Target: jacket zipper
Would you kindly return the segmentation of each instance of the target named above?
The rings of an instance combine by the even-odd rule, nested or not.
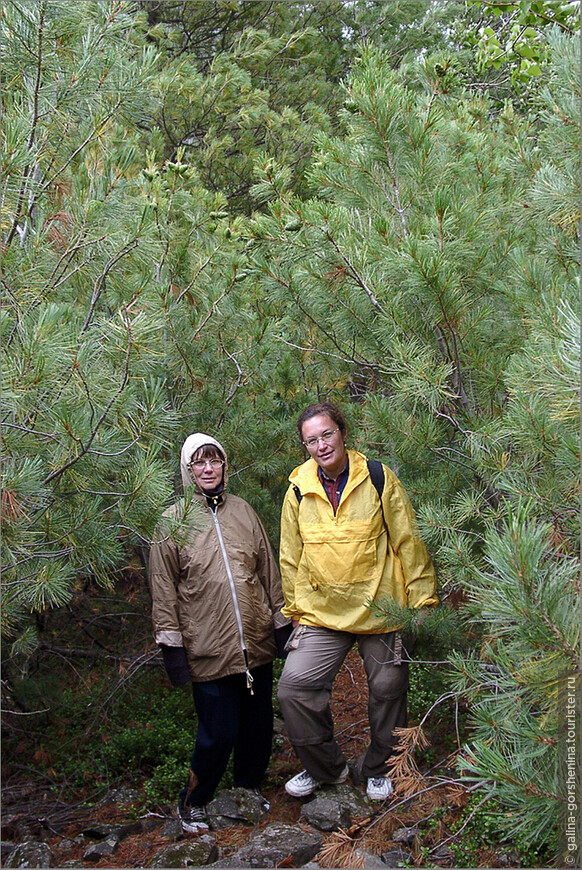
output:
[[[252,688],[253,678],[250,672],[247,651],[244,636],[241,616],[233,577],[217,514],[217,507],[216,511],[210,510],[214,523],[222,554],[231,591],[240,638],[241,647],[246,665],[246,677],[247,687],[252,695],[254,693]]]

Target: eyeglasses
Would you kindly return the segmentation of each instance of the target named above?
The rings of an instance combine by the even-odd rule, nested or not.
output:
[[[309,449],[316,447],[318,445],[319,441],[323,441],[324,443],[328,444],[332,441],[334,436],[339,431],[339,428],[334,428],[336,429],[324,431],[320,436],[316,437],[310,438],[302,442],[305,447]]]
[[[193,460],[190,464],[193,469],[197,471],[202,471],[208,463],[212,467],[210,468],[217,471],[224,465],[224,461],[216,458],[211,459]]]

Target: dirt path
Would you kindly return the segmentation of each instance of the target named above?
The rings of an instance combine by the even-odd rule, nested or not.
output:
[[[277,740],[262,793],[270,800],[271,809],[265,820],[255,827],[232,827],[213,832],[223,856],[230,855],[246,843],[258,830],[275,821],[295,825],[299,820],[302,802],[288,796],[284,789],[284,782],[302,768],[282,730]],[[367,745],[369,736],[367,711],[368,691],[362,664],[357,651],[352,649],[334,684],[332,703],[336,736],[348,760],[354,760]],[[145,867],[156,852],[168,844],[168,839],[161,836],[161,827],[150,832],[134,835],[122,840],[115,855],[103,859],[97,866],[112,868]],[[58,846],[64,836],[74,840],[89,822],[116,824],[132,820],[131,813],[114,804],[91,809],[79,808],[72,814],[70,822],[58,827],[62,834],[49,834],[47,840],[55,855],[59,854]],[[386,847],[395,828],[412,824],[435,807],[435,797],[431,796],[431,803],[421,801],[408,805],[397,812],[376,819],[371,833],[366,835],[366,847],[379,853]],[[82,859],[88,844],[79,842],[66,855],[66,860]],[[37,831],[31,826],[33,835],[47,835],[46,827],[37,824]],[[43,807],[42,803],[34,809],[34,817],[38,820]],[[447,861],[440,866],[452,866]]]

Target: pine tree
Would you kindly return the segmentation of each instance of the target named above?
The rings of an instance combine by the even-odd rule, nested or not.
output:
[[[304,174],[309,161],[314,133],[321,128],[330,129],[341,102],[337,82],[348,66],[348,43],[345,34],[351,27],[353,16],[350,5],[335,1],[313,4],[295,3],[236,2],[228,4],[179,0],[173,3],[143,3],[149,26],[147,37],[159,47],[166,61],[158,82],[160,111],[157,119],[165,139],[165,157],[175,158],[177,148],[182,149],[185,161],[198,168],[202,182],[210,190],[223,193],[234,212],[250,213],[252,206],[247,193],[253,181],[254,166],[261,151],[285,161],[298,193],[304,189]]]
[[[140,145],[137,127],[153,108],[147,88],[157,70],[156,52],[133,41],[132,20],[120,5],[97,3],[8,3],[3,9],[3,175],[3,412],[2,445],[4,452],[2,506],[3,534],[3,635],[18,653],[35,649],[37,615],[68,602],[85,581],[110,586],[132,549],[150,537],[162,503],[167,502],[171,489],[163,451],[173,437],[175,420],[156,369],[161,318],[144,297],[152,278],[151,249],[156,214],[140,192]]]
[[[556,847],[557,819],[564,797],[559,785],[560,693],[565,673],[578,675],[578,574],[578,211],[579,61],[576,40],[556,33],[550,39],[552,58],[541,93],[542,110],[538,119],[523,118],[508,101],[502,111],[486,98],[463,93],[453,67],[443,77],[432,57],[391,70],[381,53],[366,50],[346,89],[345,135],[320,137],[311,175],[314,197],[305,203],[292,196],[278,167],[266,164],[253,194],[269,203],[269,216],[256,217],[253,279],[261,284],[265,311],[279,318],[286,343],[295,347],[309,394],[356,402],[360,424],[356,440],[368,454],[382,457],[399,473],[417,505],[422,530],[436,561],[443,602],[457,589],[470,597],[464,614],[482,640],[472,656],[453,654],[455,690],[471,699],[473,732],[462,761],[462,770],[502,803],[506,815],[499,821],[508,835]]]

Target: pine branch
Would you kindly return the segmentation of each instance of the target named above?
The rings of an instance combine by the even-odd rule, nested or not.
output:
[[[41,4],[39,15],[38,36],[38,47],[36,71],[36,79],[33,94],[33,110],[31,128],[27,145],[29,153],[32,151],[39,117],[39,97],[42,74],[44,23],[48,0],[44,0]],[[31,167],[29,163],[25,168],[12,226],[6,239],[5,246],[9,247],[18,229],[18,222],[20,218],[26,195],[27,180],[31,171]]]
[[[108,261],[94,285],[89,311],[84,324],[80,331],[79,335],[82,336],[89,326],[91,322],[98,301],[105,284],[106,277],[113,267],[132,250],[136,248],[140,242],[137,237],[128,243],[113,257]]]
[[[115,402],[124,391],[130,376],[129,364],[132,346],[133,343],[132,338],[130,321],[125,308],[123,310],[125,318],[128,335],[128,345],[126,353],[125,364],[121,383],[116,392],[112,397],[97,422],[86,444],[81,446],[81,451],[74,457],[58,469],[50,473],[42,482],[44,485],[61,476],[66,470],[74,465],[87,453],[99,430],[109,413]]]
[[[363,276],[361,276],[347,256],[340,248],[329,230],[325,230],[325,236],[331,243],[336,252],[347,266],[349,273],[357,283],[364,291],[374,306],[383,314],[388,318],[388,314],[368,286]]]

